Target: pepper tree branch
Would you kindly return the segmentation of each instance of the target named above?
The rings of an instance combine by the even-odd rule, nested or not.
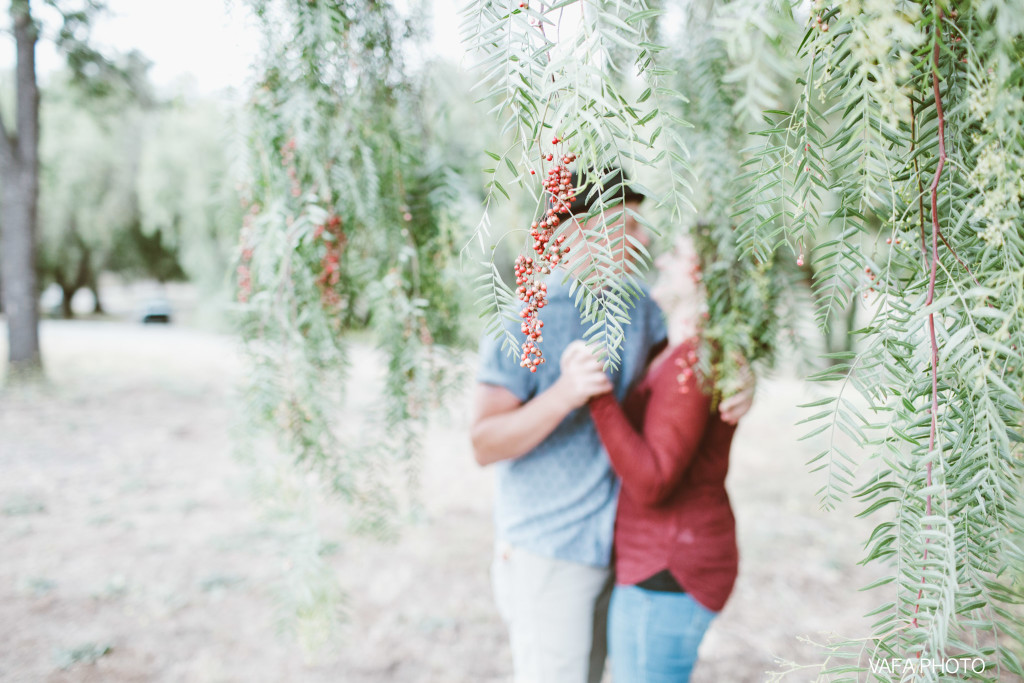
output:
[[[914,158],[913,162],[915,176],[917,177],[918,187],[919,228],[922,254],[924,258],[928,259],[928,251],[926,245],[925,224],[924,193],[920,175],[918,157],[915,153],[917,133],[914,99],[910,99],[910,112],[911,142],[910,151]],[[959,256],[955,249],[949,243],[936,225],[939,238],[956,260],[979,286],[981,285],[970,268]]]
[[[918,187],[919,227],[920,232],[921,248],[923,258],[927,259],[927,255],[925,231],[924,196],[919,167],[918,155],[914,154],[916,146],[917,131],[916,124],[916,117],[913,98],[910,99],[911,127],[911,147],[910,152],[913,156],[913,162],[915,175],[917,179]]]
[[[933,304],[937,276],[938,254],[938,243],[941,232],[939,222],[937,203],[938,187],[946,160],[944,133],[944,114],[941,100],[938,74],[941,34],[940,23],[944,15],[940,9],[936,29],[936,40],[933,51],[933,89],[938,118],[939,161],[931,185],[931,206],[933,233],[932,238],[931,268],[926,306]],[[931,350],[932,384],[932,407],[929,449],[934,451],[937,433],[938,385],[937,374],[938,352],[933,311],[929,315],[929,327]],[[930,460],[928,464],[928,486],[932,484],[931,477],[932,466]],[[931,494],[927,501],[928,508],[927,513],[931,515]]]
[[[980,286],[980,283],[969,267],[959,256],[953,247],[948,242],[938,226],[934,226],[939,238],[946,247],[952,254],[958,263],[962,266],[975,282],[975,284]]]
[[[931,263],[928,292],[925,306],[931,306],[934,300],[938,261],[938,247],[940,232],[938,213],[938,188],[946,159],[944,131],[945,121],[940,92],[940,87],[938,74],[941,38],[941,22],[944,14],[940,8],[935,27],[935,38],[932,60],[932,77],[933,93],[937,111],[939,154],[938,164],[930,187],[932,228]],[[929,313],[928,319],[931,353],[931,418],[928,457],[935,450],[937,436],[938,386],[937,372],[938,350],[933,311]],[[930,488],[932,484],[932,462],[930,458],[926,466],[926,485]],[[919,590],[913,625],[917,626],[917,616],[920,606],[920,600],[923,594],[923,588]],[[929,492],[926,498],[926,514],[930,516],[932,512],[932,496]],[[930,539],[926,539],[924,559],[928,559],[927,545]]]

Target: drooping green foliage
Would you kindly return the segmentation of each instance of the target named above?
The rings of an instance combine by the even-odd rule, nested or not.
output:
[[[249,395],[254,415],[279,435],[282,447],[303,465],[321,473],[335,491],[359,502],[363,521],[384,524],[398,500],[381,479],[406,464],[418,449],[421,425],[447,379],[445,346],[457,340],[460,296],[450,261],[458,251],[457,226],[444,209],[448,199],[441,168],[430,165],[419,115],[421,95],[403,62],[402,49],[414,39],[396,11],[385,3],[342,5],[329,2],[251,2],[267,43],[246,121],[248,156],[244,161],[246,216],[240,240],[238,271],[239,310],[252,368]],[[379,404],[361,395],[366,388],[350,385],[347,334],[367,330],[385,357],[384,390]]]
[[[246,212],[241,231],[237,266],[238,310],[249,367],[244,395],[255,428],[273,433],[292,470],[315,473],[319,488],[350,502],[354,527],[389,536],[396,521],[409,514],[425,420],[450,383],[449,346],[459,339],[461,286],[456,277],[460,226],[446,207],[454,205],[439,158],[427,144],[429,129],[421,117],[422,92],[403,57],[419,37],[392,4],[254,0],[248,3],[259,23],[265,44],[243,126],[247,153],[240,163]],[[284,601],[308,646],[327,637],[339,596],[322,564],[315,526],[306,516],[307,533],[292,551],[293,565],[317,580],[314,587],[300,575],[289,580],[300,589]],[[361,345],[356,349],[353,338],[371,343],[383,362],[384,372],[377,376]],[[309,490],[298,507],[310,507],[314,492]]]
[[[571,165],[580,176],[576,187],[569,190],[591,195],[595,199],[590,215],[564,219],[555,225],[551,240],[572,236],[586,220],[608,211],[574,248],[585,253],[576,292],[590,326],[588,338],[616,364],[630,304],[644,271],[640,265],[649,257],[643,245],[610,231],[627,193],[621,178],[614,180],[606,170],[620,168],[635,179],[628,184],[642,191],[639,175],[654,175],[667,186],[660,196],[675,218],[688,208],[686,165],[677,131],[687,125],[675,107],[680,97],[661,58],[665,48],[656,42],[653,23],[662,11],[643,0],[611,3],[504,2],[481,0],[469,4],[464,12],[463,35],[467,46],[476,57],[482,88],[512,143],[504,149],[488,153],[494,162],[484,216],[478,228],[479,243],[486,247],[493,239],[488,212],[499,196],[509,197],[506,185],[519,184],[535,198],[536,214],[542,218],[555,198],[542,185],[551,170]],[[504,328],[506,345],[512,353],[521,341],[500,323],[515,305],[516,293],[501,281],[489,253],[479,289],[479,300],[489,313],[488,328],[494,335]],[[656,232],[642,215],[636,218]]]
[[[861,303],[872,319],[856,335],[859,351],[833,354],[834,366],[818,379],[837,382],[837,394],[813,404],[811,437],[827,436],[830,446],[811,462],[826,478],[820,499],[827,509],[850,493],[865,501],[865,514],[887,514],[868,541],[868,561],[892,562],[893,576],[875,587],[892,595],[879,610],[875,638],[848,672],[868,669],[867,659],[982,656],[991,676],[1022,674],[1011,643],[1022,635],[1015,606],[1019,601],[1021,396],[1022,226],[1023,15],[1018,3],[996,0],[968,3],[813,2],[810,15],[795,2],[689,3],[677,63],[647,39],[656,9],[645,5],[497,3],[480,0],[466,11],[465,34],[480,52],[484,81],[515,144],[493,154],[492,200],[511,181],[533,188],[540,207],[545,200],[529,170],[543,171],[552,133],[564,139],[584,169],[628,161],[643,171],[662,161],[678,164],[678,173],[664,173],[675,218],[696,227],[710,306],[704,332],[728,362],[735,348],[751,359],[771,351],[778,335],[778,301],[793,297],[780,257],[814,273],[815,309],[824,330]],[[601,305],[628,301],[630,273],[623,278],[604,251],[595,258],[596,283],[613,295],[585,300],[599,340],[614,347],[623,321]],[[496,330],[500,306],[514,304],[514,293],[488,276],[483,297]],[[659,81],[633,99],[627,95],[634,76]],[[787,102],[786,81],[797,84],[796,102]],[[768,127],[750,125],[749,113],[765,117]],[[758,135],[753,145],[738,142],[752,128]],[[692,170],[692,188],[685,187],[684,164]]]
[[[639,182],[630,182],[651,197],[638,219],[656,234],[664,224],[669,234],[690,233],[696,237],[710,314],[703,331],[702,369],[720,392],[731,393],[746,361],[772,360],[779,336],[777,295],[786,269],[769,256],[741,257],[731,210],[743,188],[738,182],[749,120],[744,114],[778,98],[776,83],[790,60],[781,52],[781,18],[747,22],[762,3],[734,3],[742,8],[714,13],[709,2],[685,7],[687,37],[669,50],[670,38],[658,35],[663,7],[643,3],[471,3],[464,13],[464,36],[477,55],[481,84],[510,141],[500,152],[488,152],[494,164],[484,216],[477,233],[484,247],[511,233],[514,239],[529,230],[493,233],[488,212],[513,183],[533,195],[541,220],[550,195],[541,182],[566,152],[581,179],[576,192],[591,193],[597,200],[589,215],[562,219],[550,238],[571,237],[589,219],[622,203],[624,185],[599,181],[604,169],[620,167]],[[592,324],[588,337],[615,365],[631,302],[649,256],[643,246],[611,233],[615,210],[584,231],[582,266],[575,274],[581,308]],[[490,251],[479,287],[479,304],[488,311],[488,331],[498,335],[503,316],[516,307],[516,293],[502,282]],[[773,47],[774,60],[765,65],[763,51],[739,53],[745,39]],[[504,326],[505,344],[512,350],[520,341]],[[738,31],[719,30],[721,22],[731,22]],[[782,8],[774,7],[773,16],[782,16]],[[622,258],[627,250],[635,259]]]
[[[870,671],[869,660],[980,657],[988,669],[971,680],[1005,680],[1001,676],[1024,676],[1018,657],[1022,634],[1020,618],[1021,430],[1024,360],[1021,355],[1024,284],[1024,110],[1024,20],[1019,3],[996,0],[956,3],[851,1],[832,4],[816,0],[797,51],[800,68],[800,99],[789,111],[767,111],[768,127],[743,180],[752,186],[741,209],[744,245],[762,258],[785,246],[820,264],[816,286],[820,322],[861,296],[871,319],[857,334],[861,351],[842,355],[839,365],[818,377],[838,383],[834,395],[811,404],[812,435],[827,434],[831,445],[812,461],[825,477],[820,499],[826,508],[851,493],[881,520],[868,541],[866,561],[886,563],[892,574],[875,586],[883,600],[869,647],[847,646],[856,664],[830,674]],[[939,680],[946,675],[935,667],[920,669],[918,680]]]
[[[857,335],[858,351],[834,355],[835,367],[820,376],[836,394],[812,404],[811,435],[831,443],[812,463],[826,479],[820,496],[826,508],[852,493],[879,519],[865,559],[891,565],[892,575],[875,586],[882,598],[874,638],[845,652],[854,664],[822,674],[834,678],[870,670],[867,659],[978,656],[990,664],[989,679],[1021,671],[1016,659],[1020,511],[1022,231],[1022,21],[1010,0],[943,5],[865,0],[813,5],[809,19],[797,3],[751,0],[688,8],[683,50],[671,53],[655,35],[661,9],[642,2],[543,4],[478,0],[467,7],[463,31],[478,58],[482,96],[503,126],[493,162],[476,243],[488,246],[505,236],[490,224],[497,201],[517,186],[532,195],[538,216],[549,204],[541,184],[556,159],[571,153],[588,186],[609,166],[621,166],[663,202],[673,232],[692,228],[700,247],[708,308],[709,372],[728,381],[736,358],[770,358],[779,337],[780,303],[790,297],[788,263],[813,267],[815,306],[823,327],[858,303],[871,317]],[[282,447],[360,505],[366,521],[382,523],[397,499],[386,475],[414,448],[422,412],[444,379],[436,348],[456,337],[457,301],[449,261],[462,243],[445,206],[452,190],[416,111],[422,99],[398,46],[411,38],[391,5],[251,1],[268,41],[248,116],[247,215],[239,249],[240,312],[253,365],[248,396],[255,414],[279,434]],[[594,324],[592,338],[614,358],[641,268],[619,266],[624,250],[646,257],[641,245],[607,239],[606,221],[594,229],[579,297]],[[385,406],[373,424],[386,438],[366,440],[348,428],[355,413],[346,331],[368,330],[386,352]],[[516,299],[488,254],[479,292],[492,331]],[[623,186],[615,185],[599,197],[594,214],[621,203]],[[508,233],[526,247],[529,227]],[[568,234],[573,222],[562,221],[552,238]]]
[[[681,113],[693,126],[677,130],[679,140],[687,152],[692,175],[689,206],[683,210],[672,230],[693,236],[700,260],[697,276],[705,293],[707,311],[699,330],[703,347],[700,366],[705,375],[715,379],[716,396],[734,394],[744,362],[759,362],[763,369],[771,366],[784,331],[792,326],[792,307],[784,305],[784,293],[795,276],[792,262],[769,251],[755,255],[741,250],[735,209],[749,187],[741,180],[744,165],[749,159],[750,134],[759,125],[761,110],[780,107],[787,99],[786,82],[791,76],[793,59],[786,52],[794,32],[787,5],[761,0],[747,0],[725,3],[692,3],[685,6],[680,26],[674,28],[687,39],[673,41],[667,35],[664,42],[674,43],[675,82],[685,100],[680,106]],[[673,27],[663,27],[667,34]]]

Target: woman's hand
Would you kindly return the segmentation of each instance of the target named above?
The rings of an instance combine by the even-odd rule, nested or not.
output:
[[[739,376],[739,383],[740,387],[737,392],[722,400],[719,407],[719,411],[722,421],[734,425],[738,423],[739,419],[749,411],[752,405],[756,386],[756,378],[749,365],[745,359],[739,358],[738,362],[740,367]]]
[[[614,386],[603,370],[602,366],[582,340],[578,340],[571,343],[562,354],[560,362],[561,375],[556,382],[566,402],[575,409],[584,405],[592,397],[612,391]]]

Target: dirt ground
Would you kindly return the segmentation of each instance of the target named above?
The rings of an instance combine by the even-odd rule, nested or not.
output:
[[[507,680],[511,657],[489,588],[491,474],[472,462],[466,435],[468,408],[430,429],[422,478],[425,516],[390,544],[344,534],[342,525],[329,524],[324,534],[337,550],[327,559],[346,593],[347,615],[340,644],[308,660],[295,643],[276,633],[276,594],[285,561],[278,540],[249,487],[249,466],[232,457],[233,390],[243,368],[232,339],[176,326],[148,327],[124,322],[46,321],[41,329],[49,387],[0,394],[0,681],[105,681],[216,682],[298,681],[486,683]],[[812,448],[797,441],[797,404],[810,398],[812,389],[792,379],[765,379],[760,382],[755,406],[738,431],[729,483],[738,521],[742,565],[736,590],[703,644],[694,682],[705,683],[760,681],[784,659],[815,666],[824,655],[805,641],[868,635],[866,613],[883,598],[856,591],[878,573],[855,566],[872,522],[854,519],[849,508],[820,513],[814,494],[821,481],[804,467]],[[784,680],[813,680],[812,669],[803,669]]]

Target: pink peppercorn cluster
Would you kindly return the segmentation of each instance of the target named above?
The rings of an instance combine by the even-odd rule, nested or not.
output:
[[[238,285],[237,298],[240,303],[248,303],[252,292],[251,274],[249,265],[253,253],[251,248],[247,248],[242,250],[241,263],[237,266]]]
[[[869,293],[875,293],[875,287],[882,287],[882,281],[876,273],[874,273],[870,266],[865,266],[865,273],[868,279],[869,291],[863,293],[863,298],[867,299],[869,297]]]
[[[238,282],[237,300],[241,303],[248,303],[252,293],[251,269],[250,265],[254,254],[253,248],[250,244],[253,218],[259,214],[260,208],[257,203],[248,204],[248,200],[243,200],[242,206],[248,209],[243,217],[241,239],[242,247],[239,264],[236,270]]]
[[[347,242],[346,236],[343,231],[341,218],[332,213],[325,222],[315,227],[313,235],[314,241],[321,241],[324,245],[324,252],[321,262],[322,270],[317,278],[316,283],[321,292],[322,304],[327,308],[337,308],[341,302],[341,298],[335,288],[340,281],[340,260]],[[329,239],[324,237],[325,232],[329,235]]]
[[[530,232],[536,257],[521,255],[516,259],[515,270],[518,297],[525,304],[519,315],[523,319],[521,330],[527,339],[523,342],[520,366],[536,372],[538,366],[546,362],[537,344],[542,340],[543,321],[539,319],[539,312],[546,304],[547,285],[541,279],[551,272],[551,268],[558,265],[570,251],[565,243],[565,235],[553,236],[561,220],[558,215],[570,212],[570,206],[575,197],[575,191],[568,165],[577,159],[575,154],[567,153],[560,157],[559,162],[549,170],[543,184],[550,205],[540,220],[532,223]],[[556,155],[549,153],[544,157],[546,161],[554,161]],[[552,145],[557,145],[562,141],[557,137],[552,140]]]
[[[515,266],[516,281],[518,286],[517,292],[521,301],[526,304],[519,314],[523,320],[521,328],[527,339],[522,343],[521,367],[528,367],[531,372],[536,372],[537,366],[545,362],[537,343],[542,340],[543,323],[538,316],[539,309],[545,307],[547,285],[536,276],[542,272],[543,266],[532,258],[521,255],[517,259]]]

